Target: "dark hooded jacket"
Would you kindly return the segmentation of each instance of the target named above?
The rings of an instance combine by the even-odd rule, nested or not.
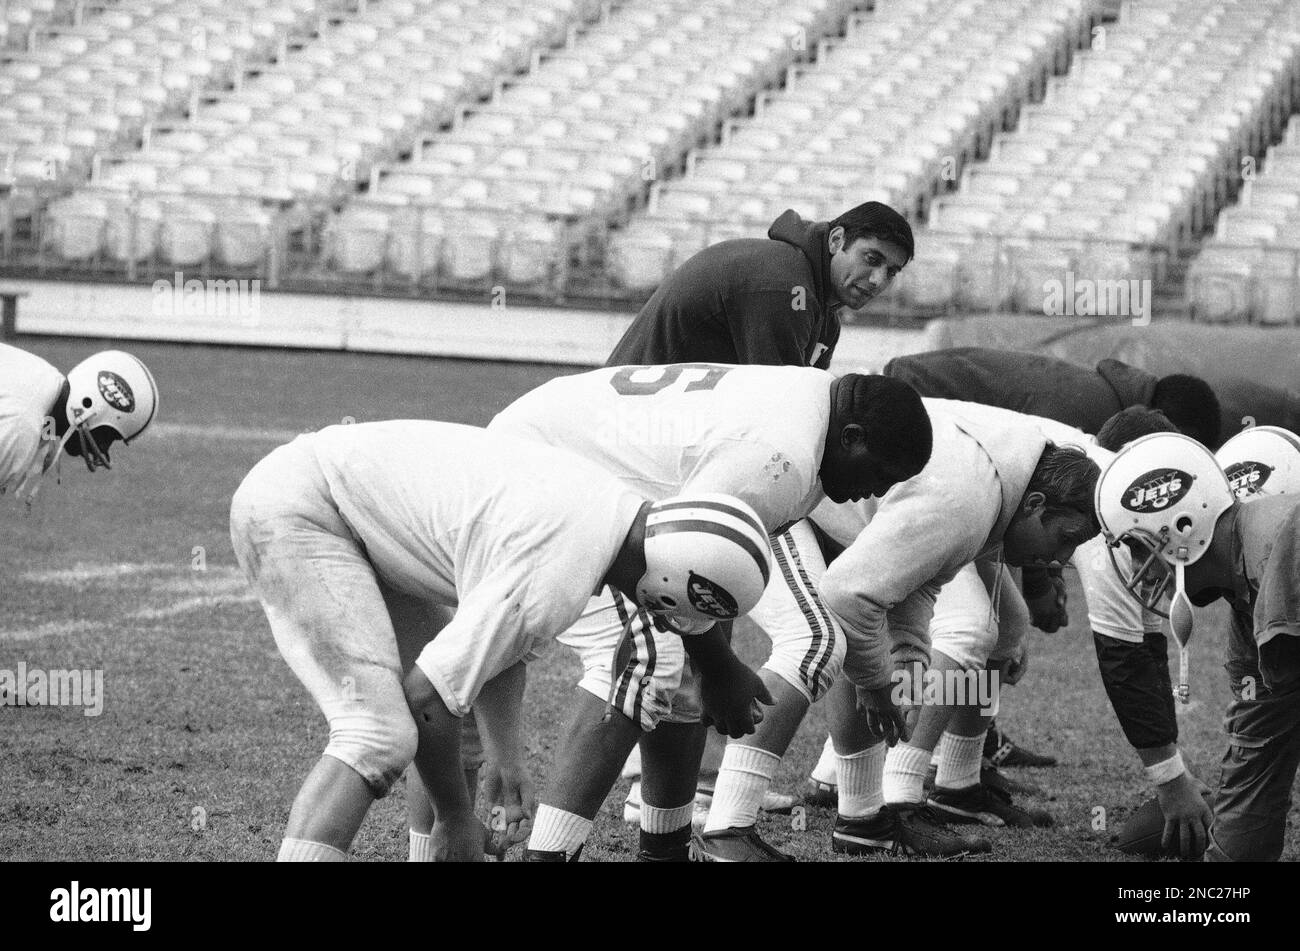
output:
[[[827,369],[839,335],[838,302],[831,290],[827,222],[807,222],[790,209],[773,222],[766,239],[737,239],[720,242],[696,253],[665,279],[645,304],[607,360],[606,366],[651,365],[684,362],[812,366]]]
[[[896,357],[885,366],[884,374],[911,384],[922,396],[969,401],[1057,420],[1094,435],[1113,414],[1133,405],[1150,405],[1158,377],[1113,359],[1102,360],[1093,369],[1041,354],[980,348],[954,348]]]

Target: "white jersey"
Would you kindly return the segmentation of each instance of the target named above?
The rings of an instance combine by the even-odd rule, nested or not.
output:
[[[686,491],[717,492],[738,496],[754,508],[769,533],[807,515],[823,497],[819,473],[830,414],[831,374],[814,368],[693,364],[676,364],[659,367],[606,368],[553,380],[517,399],[489,424],[489,430],[537,440],[575,452],[609,472],[651,501]]]
[[[321,468],[334,503],[379,576],[406,594],[458,607],[455,618],[424,650],[417,661],[455,715],[466,713],[484,682],[518,661],[531,659],[578,619],[620,549],[643,501],[613,478],[570,454],[466,426],[424,420],[335,425],[305,437]]]
[[[39,476],[51,463],[58,444],[57,440],[41,440],[47,421],[64,383],[64,375],[41,357],[5,344],[0,344],[0,493],[17,489],[30,477]]]

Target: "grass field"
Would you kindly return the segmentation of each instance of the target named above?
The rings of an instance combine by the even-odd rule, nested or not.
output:
[[[0,667],[103,669],[103,715],[88,718],[79,707],[0,707],[0,857],[12,860],[267,860],[274,857],[294,794],[326,741],[325,721],[279,657],[259,607],[248,594],[233,558],[227,531],[228,500],[245,472],[270,449],[299,433],[345,419],[432,418],[479,424],[524,391],[562,371],[557,368],[394,357],[131,343],[155,373],[163,396],[156,428],[131,448],[115,447],[113,472],[89,475],[76,459],[64,464],[63,485],[48,484],[29,514],[10,498],[0,505]],[[1032,831],[991,830],[997,860],[1097,860],[1122,858],[1105,844],[1125,815],[1147,795],[1139,767],[1105,701],[1076,584],[1072,584],[1072,626],[1056,635],[1033,634],[1031,674],[1004,699],[1003,727],[1024,745],[1060,756],[1058,768],[1015,774],[1042,787],[1056,827]],[[1207,614],[1198,629],[1192,704],[1180,713],[1184,746],[1212,786],[1223,747],[1219,720],[1228,694],[1220,663],[1221,627]],[[553,759],[579,665],[561,647],[531,670],[527,704],[531,767],[540,786]],[[358,838],[354,855],[365,860],[403,860],[407,845],[402,796],[396,794],[376,805]],[[764,817],[763,830],[770,840],[804,860],[829,860],[830,811],[809,809],[802,831],[787,817]],[[623,782],[607,802],[585,854],[589,859],[628,860],[635,854],[636,832],[621,822]],[[814,762],[824,736],[820,712],[814,709],[778,775],[778,787],[795,790]],[[29,338],[18,342],[65,370],[103,342]],[[741,625],[739,649],[753,663],[763,660],[764,639]],[[1300,855],[1294,821],[1284,857]]]

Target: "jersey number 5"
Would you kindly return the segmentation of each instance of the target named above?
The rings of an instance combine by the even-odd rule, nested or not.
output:
[[[673,385],[689,370],[704,371],[702,375],[690,381],[684,388],[684,392],[714,389],[722,378],[734,368],[730,366],[704,363],[671,364],[660,368],[634,366],[624,367],[610,378],[610,384],[618,394],[627,396],[650,395],[655,394]],[[652,369],[660,369],[659,375],[652,380],[642,380],[634,378]]]

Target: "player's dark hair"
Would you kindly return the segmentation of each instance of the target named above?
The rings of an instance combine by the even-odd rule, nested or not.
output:
[[[838,378],[832,391],[832,428],[856,423],[863,428],[869,450],[879,461],[907,472],[907,478],[919,473],[929,461],[933,438],[931,422],[920,396],[910,384],[879,375],[850,373]]]
[[[1177,432],[1178,428],[1173,423],[1164,413],[1159,410],[1143,406],[1131,406],[1113,415],[1099,428],[1096,438],[1098,445],[1113,452],[1117,452],[1130,442],[1140,437],[1160,432]]]
[[[1151,403],[1152,407],[1161,410],[1182,433],[1195,439],[1211,449],[1217,449],[1220,442],[1221,408],[1214,390],[1203,380],[1192,375],[1174,374],[1162,378],[1156,382]]]
[[[1074,539],[1078,543],[1088,539],[1100,532],[1094,501],[1094,491],[1100,475],[1100,468],[1082,449],[1072,446],[1058,446],[1049,442],[1043,452],[1024,493],[1040,492],[1044,497],[1044,522],[1051,518],[1067,517],[1073,515],[1084,515],[1092,532],[1086,538]]]
[[[844,230],[844,246],[849,248],[857,239],[872,237],[895,244],[903,250],[909,262],[914,255],[914,239],[910,225],[904,217],[888,205],[874,201],[868,201],[841,214],[830,222],[830,230],[841,226]]]

